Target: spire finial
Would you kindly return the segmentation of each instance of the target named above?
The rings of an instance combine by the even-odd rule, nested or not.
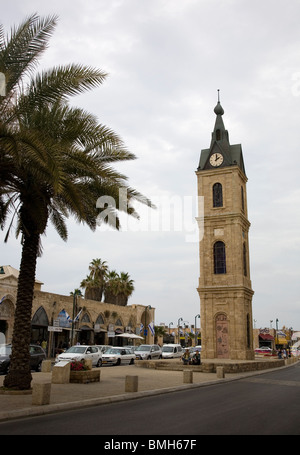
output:
[[[217,89],[218,97],[218,101],[216,106],[214,110],[215,114],[219,115],[223,115],[224,113],[224,111],[220,103],[220,89]]]

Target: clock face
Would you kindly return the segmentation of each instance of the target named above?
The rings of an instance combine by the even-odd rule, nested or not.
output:
[[[221,153],[213,153],[215,154],[211,155],[210,160],[209,160],[211,165],[215,167],[216,167],[220,166],[223,162],[223,157]]]

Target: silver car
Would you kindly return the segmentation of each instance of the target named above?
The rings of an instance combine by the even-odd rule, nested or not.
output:
[[[135,353],[136,359],[143,360],[157,359],[161,359],[162,357],[162,351],[159,345],[149,345],[143,344],[138,347],[135,351]]]
[[[135,359],[135,354],[131,352],[129,351],[131,350],[124,348],[126,347],[112,347],[108,349],[102,354],[102,364],[105,365],[114,365],[129,364],[133,364]]]

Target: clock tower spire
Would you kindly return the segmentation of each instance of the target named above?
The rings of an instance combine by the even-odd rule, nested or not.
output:
[[[253,293],[250,277],[249,244],[248,235],[250,224],[248,220],[246,188],[247,179],[245,170],[241,144],[230,145],[228,132],[225,128],[223,120],[224,111],[221,105],[218,91],[218,101],[214,111],[216,115],[215,124],[211,137],[210,147],[201,151],[197,172],[198,196],[204,198],[204,232],[199,244],[200,270],[198,291],[200,298],[202,353],[202,359],[223,358],[246,360],[252,360],[254,356],[252,341],[253,337],[252,328],[252,299]]]

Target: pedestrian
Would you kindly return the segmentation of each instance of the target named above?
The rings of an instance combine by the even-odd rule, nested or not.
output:
[[[182,362],[183,360],[184,365],[188,365],[190,361],[190,356],[189,349],[187,349],[184,353],[182,357]]]
[[[200,354],[198,350],[197,349],[193,358],[192,363],[195,365],[200,365]]]

